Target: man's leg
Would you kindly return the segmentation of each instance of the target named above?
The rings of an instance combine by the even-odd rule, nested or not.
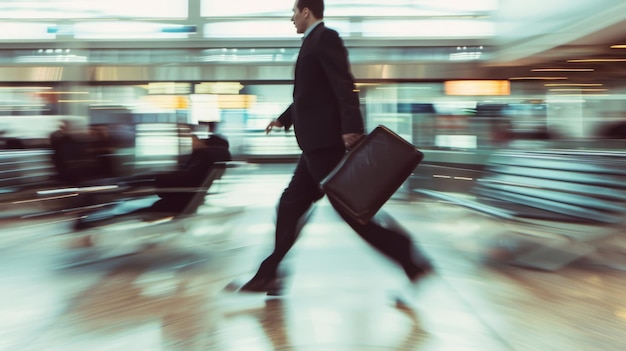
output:
[[[333,203],[333,206],[339,214],[366,242],[389,258],[398,263],[403,269],[410,280],[413,282],[432,269],[430,261],[421,251],[416,244],[411,239],[409,234],[395,219],[381,209],[367,224],[362,224],[343,213]]]
[[[430,262],[420,251],[410,237],[409,233],[396,221],[382,210],[371,220],[365,224],[361,224],[346,214],[341,212],[330,198],[331,203],[340,215],[365,241],[382,253],[396,262],[403,268],[409,279],[413,281],[432,269]],[[345,154],[344,147],[340,147],[313,153],[309,153],[305,156],[311,175],[318,183],[331,172]]]
[[[275,246],[273,252],[265,259],[254,277],[240,289],[244,291],[269,292],[280,289],[280,278],[278,267],[285,256],[294,244],[308,217],[309,210],[314,202],[320,199],[323,195],[319,187],[319,183],[312,178],[305,162],[301,159],[288,186],[284,191],[280,199],[277,210],[277,217],[275,237]]]

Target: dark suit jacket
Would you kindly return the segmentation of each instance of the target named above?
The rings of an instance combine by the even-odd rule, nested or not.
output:
[[[350,71],[347,50],[337,32],[324,26],[321,22],[304,40],[296,63],[294,80],[293,102],[277,120],[287,129],[293,125],[299,146],[304,152],[343,145],[342,134],[364,132],[364,126],[360,109],[358,93],[355,89],[353,76]]]

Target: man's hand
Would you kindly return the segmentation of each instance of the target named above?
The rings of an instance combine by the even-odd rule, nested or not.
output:
[[[272,120],[265,129],[267,135],[268,134],[269,134],[275,126],[277,128],[282,128],[283,126],[279,121],[275,119],[276,120]]]
[[[349,133],[347,134],[343,134],[342,136],[346,149],[350,149],[360,141],[364,136],[364,134],[354,133]]]

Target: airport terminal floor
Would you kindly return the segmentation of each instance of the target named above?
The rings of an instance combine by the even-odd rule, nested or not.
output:
[[[552,272],[491,263],[485,259],[502,226],[496,221],[436,200],[396,195],[383,207],[408,229],[436,266],[435,272],[420,281],[412,308],[394,303],[394,292],[407,284],[401,270],[368,247],[334,212],[326,200],[322,200],[285,263],[290,271],[288,294],[280,297],[235,293],[222,290],[230,281],[250,279],[257,265],[272,247],[275,204],[291,175],[292,163],[267,167],[262,165],[225,174],[192,221],[175,227],[162,223],[145,228],[132,223],[104,228],[86,234],[70,230],[67,217],[4,221],[0,245],[0,351],[177,350],[262,351],[279,350],[318,351],[416,350],[430,351],[623,350],[626,346],[626,271],[626,257],[617,250],[611,254],[611,264],[599,263],[589,256]],[[612,239],[611,248],[626,247],[626,241],[618,235]]]

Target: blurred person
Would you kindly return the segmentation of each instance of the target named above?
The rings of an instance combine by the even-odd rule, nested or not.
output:
[[[319,184],[342,159],[346,152],[364,136],[364,122],[360,110],[358,93],[355,89],[355,83],[349,66],[347,50],[337,32],[326,27],[323,22],[324,0],[296,0],[291,19],[298,33],[305,35],[295,67],[295,78],[292,104],[276,119],[270,122],[266,128],[266,134],[276,128],[294,128],[296,139],[302,153],[291,180],[280,199],[277,210],[274,250],[261,264],[254,276],[238,289],[242,292],[259,292],[271,295],[284,294],[284,272],[279,265],[293,245],[312,205],[324,196]],[[366,224],[361,224],[339,210],[331,200],[333,206],[344,220],[369,244],[401,266],[412,284],[432,270],[432,265],[414,244],[405,230],[382,211]],[[236,290],[237,284],[233,282],[227,288]]]
[[[88,154],[95,159],[100,167],[99,168],[99,175],[103,177],[112,177],[116,175],[113,160],[113,155],[115,152],[110,134],[105,126],[91,125],[93,126],[89,126],[88,133],[89,139],[87,140],[88,144]]]
[[[51,133],[49,137],[49,142],[52,152],[51,158],[59,180],[74,185],[109,177],[113,177],[115,173],[112,163],[112,154],[114,150],[108,132],[104,126],[90,126],[85,130],[76,130],[76,126],[67,120],[61,120],[58,129]]]
[[[73,167],[74,161],[79,160],[83,158],[83,148],[79,141],[71,131],[71,123],[67,120],[61,120],[57,129],[50,134],[49,139],[50,146],[53,151],[51,157],[59,180],[71,183],[77,182],[80,178],[79,172]]]
[[[600,129],[598,134],[600,138],[607,139],[626,139],[626,121],[619,121],[617,122],[611,123],[604,126]]]
[[[497,119],[490,125],[491,133],[491,139],[493,146],[500,147],[507,147],[513,138],[512,124],[507,120],[503,120]]]
[[[218,126],[217,122],[205,122],[208,128],[209,136],[205,141],[206,145],[210,147],[225,148],[229,149],[229,143],[226,137],[221,134],[220,135],[217,131]]]
[[[192,135],[192,153],[185,163],[177,170],[166,172],[158,172],[139,174],[134,176],[118,178],[114,180],[118,185],[127,186],[151,186],[156,188],[156,195],[160,198],[147,206],[126,210],[123,203],[119,206],[96,211],[79,219],[75,225],[75,229],[83,229],[95,226],[105,221],[123,216],[142,214],[153,214],[160,215],[164,213],[177,215],[181,213],[191,202],[197,191],[207,178],[213,169],[213,165],[217,162],[231,161],[231,155],[227,147],[221,146],[208,146],[205,139],[200,139],[197,135]]]
[[[157,188],[157,193],[161,199],[159,204],[153,205],[153,209],[163,212],[175,211],[177,212],[182,210],[195,194],[192,192],[170,192],[158,191],[158,189],[171,188],[178,188],[199,187],[204,181],[212,169],[213,164],[216,162],[231,161],[231,157],[228,147],[228,143],[219,145],[211,145],[211,138],[205,139],[201,139],[196,135],[192,135],[192,153],[186,162],[176,171],[158,174],[155,179],[155,184]]]

